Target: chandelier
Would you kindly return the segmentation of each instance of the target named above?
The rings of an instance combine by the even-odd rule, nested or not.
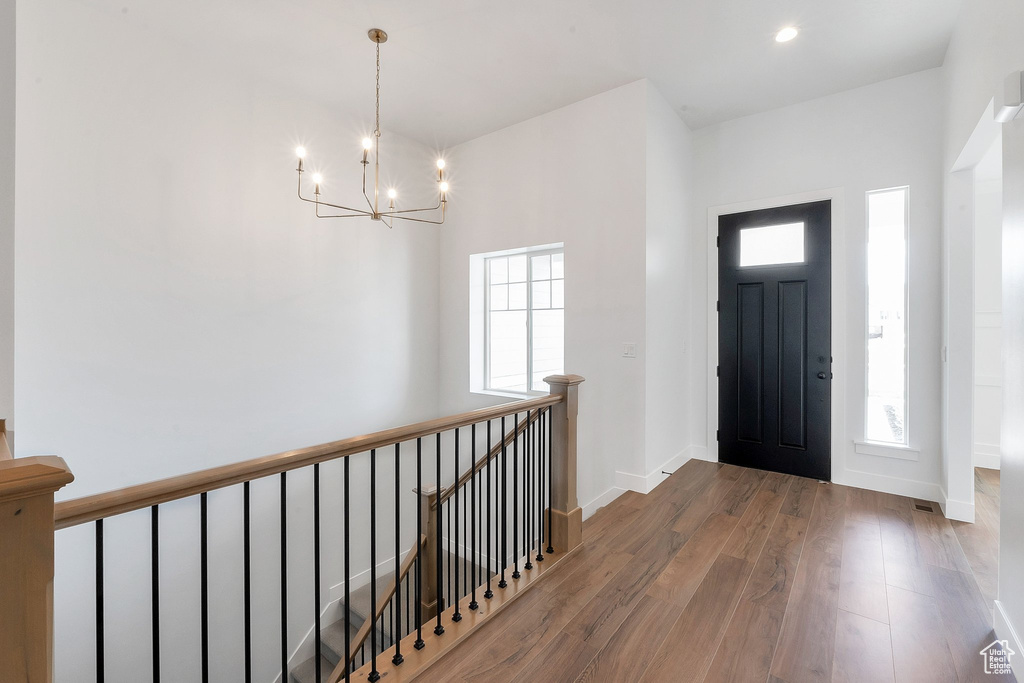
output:
[[[421,208],[399,209],[396,204],[397,192],[393,187],[386,190],[387,208],[381,211],[380,160],[380,46],[388,37],[385,31],[376,28],[368,30],[368,36],[376,45],[376,110],[375,127],[371,137],[364,138],[362,142],[362,192],[367,204],[367,209],[348,207],[322,200],[321,193],[322,176],[318,173],[312,174],[313,198],[302,196],[305,152],[305,147],[299,147],[294,151],[298,157],[298,196],[300,200],[314,204],[316,218],[339,218],[366,217],[381,221],[391,229],[394,219],[439,225],[444,223],[446,212],[448,184],[444,176],[445,163],[443,159],[437,159],[437,205]],[[371,151],[373,156],[373,192],[372,201],[366,190],[367,174]],[[440,220],[409,215],[440,210]],[[321,207],[344,212],[321,214]]]

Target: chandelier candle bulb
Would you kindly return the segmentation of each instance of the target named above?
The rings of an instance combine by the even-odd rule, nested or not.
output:
[[[368,31],[368,37],[376,46],[376,68],[377,82],[375,117],[375,124],[371,135],[362,139],[362,191],[367,208],[355,208],[322,201],[320,197],[322,178],[320,174],[313,174],[315,199],[302,196],[303,185],[302,181],[303,161],[306,151],[302,146],[294,149],[299,158],[298,171],[298,196],[300,200],[316,204],[316,218],[340,218],[365,217],[382,222],[390,228],[394,219],[437,225],[443,224],[446,216],[448,183],[444,181],[444,160],[439,158],[436,162],[440,195],[435,206],[398,210],[394,207],[398,192],[393,188],[386,189],[388,207],[383,210],[378,205],[383,190],[380,186],[380,158],[379,149],[381,133],[380,120],[380,46],[389,38],[383,30],[375,28]],[[372,195],[367,190],[367,167],[370,163],[369,153],[375,147]],[[328,207],[341,211],[333,215],[320,214],[321,207]],[[421,218],[410,214],[436,211],[441,214]]]

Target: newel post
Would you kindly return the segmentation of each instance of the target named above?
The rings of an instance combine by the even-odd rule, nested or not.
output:
[[[551,542],[556,552],[567,552],[582,544],[582,511],[578,504],[577,491],[577,437],[578,387],[585,379],[577,375],[554,375],[543,379],[550,386],[550,394],[560,394],[564,399],[552,407],[551,430]]]
[[[425,484],[421,490],[416,490],[419,496],[420,514],[422,525],[420,532],[421,536],[425,537],[420,549],[420,564],[422,575],[421,611],[423,622],[427,623],[437,613],[438,587],[439,577],[437,565],[438,559],[436,505],[438,498],[438,488],[431,484]]]
[[[42,456],[16,459],[0,458],[0,660],[5,668],[10,667],[3,675],[3,680],[48,683],[53,680],[53,588],[54,566],[54,493],[74,479],[63,459],[53,456]],[[4,434],[0,433],[0,442],[5,442]]]

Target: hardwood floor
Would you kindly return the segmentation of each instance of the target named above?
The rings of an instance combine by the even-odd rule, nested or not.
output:
[[[538,681],[590,683],[624,681],[749,681],[758,683],[1008,681],[1013,678],[985,675],[979,651],[993,640],[991,605],[995,597],[998,545],[999,472],[978,469],[976,479],[978,522],[973,525],[950,522],[940,514],[918,510],[911,499],[788,476],[691,460],[648,496],[628,492],[585,522],[584,545],[503,616],[487,625],[425,672],[419,681]]]

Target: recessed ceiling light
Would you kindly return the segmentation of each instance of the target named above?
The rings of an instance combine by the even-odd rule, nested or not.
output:
[[[778,31],[775,37],[776,42],[788,42],[794,39],[798,34],[798,29],[795,27],[789,26]]]

